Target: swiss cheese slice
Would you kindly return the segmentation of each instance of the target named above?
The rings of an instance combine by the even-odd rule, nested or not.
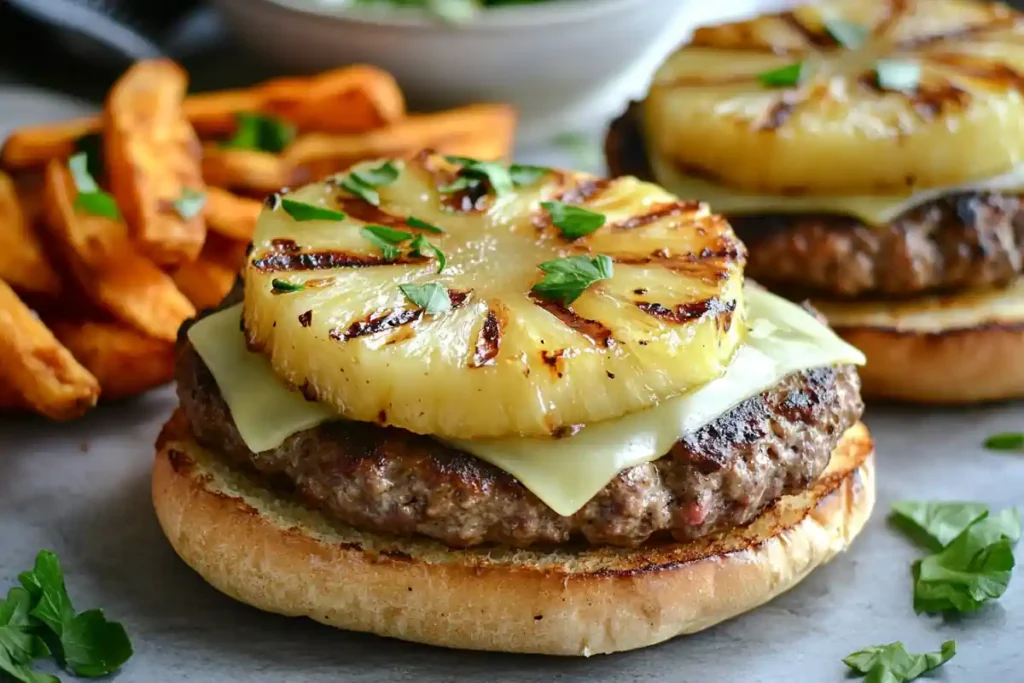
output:
[[[684,174],[660,155],[652,152],[650,156],[652,169],[659,184],[682,199],[697,198],[709,205],[713,212],[727,216],[785,214],[822,214],[854,217],[869,225],[878,226],[886,224],[910,210],[943,196],[970,191],[993,191],[1016,192],[1024,191],[1024,165],[1017,166],[1006,174],[957,186],[930,189],[903,196],[768,195],[751,194],[703,179]]]
[[[653,408],[585,427],[574,436],[558,439],[522,438],[452,441],[451,446],[466,451],[511,474],[557,513],[566,516],[575,513],[624,469],[659,458],[669,451],[675,441],[697,430],[749,398],[763,392],[793,372],[842,363],[863,364],[863,355],[796,305],[757,288],[747,288],[746,296],[749,303],[749,334],[724,375],[693,392],[665,401]],[[289,436],[337,417],[321,404],[306,401],[299,392],[288,388],[278,379],[263,356],[249,351],[239,329],[240,307],[235,306],[205,318],[190,329],[189,338],[215,378],[241,436],[250,449],[257,452],[277,447]]]

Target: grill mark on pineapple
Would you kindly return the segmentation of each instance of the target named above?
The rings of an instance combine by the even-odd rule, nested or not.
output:
[[[470,366],[476,368],[493,365],[500,349],[503,328],[507,323],[507,314],[504,308],[500,303],[492,302],[489,306],[484,322],[478,335]]]
[[[327,250],[323,251],[273,251],[262,254],[251,262],[254,267],[263,273],[315,271],[349,267],[365,267],[395,265],[425,262],[426,258],[405,254],[394,260],[389,261],[380,256],[361,254],[336,250]]]
[[[531,292],[529,297],[533,303],[555,317],[572,330],[580,334],[601,348],[611,348],[616,342],[612,336],[612,331],[599,321],[584,318],[570,308],[559,302],[548,301]]]
[[[793,11],[787,11],[779,14],[779,19],[800,35],[811,46],[821,48],[830,48],[841,47],[837,40],[826,30],[824,26],[818,27],[813,27],[809,26]]]
[[[949,82],[943,83],[920,83],[914,93],[908,95],[911,106],[921,119],[925,121],[930,121],[943,114],[966,109],[972,100],[971,94]]]
[[[1000,13],[992,17],[986,22],[963,28],[959,28],[941,33],[929,34],[912,38],[908,38],[898,42],[894,46],[897,51],[912,51],[938,42],[982,36],[986,33],[1001,28],[1013,27],[1018,21],[1014,11],[1008,11],[994,5],[990,8]]]
[[[587,179],[559,194],[556,198],[564,203],[572,205],[581,205],[597,197],[611,186],[613,181],[609,179],[601,178]]]
[[[897,26],[910,9],[910,0],[889,0],[888,5],[888,10],[885,18],[879,23],[874,32],[877,36],[887,36]]]
[[[764,115],[755,123],[755,130],[767,132],[775,131],[784,126],[792,117],[800,101],[789,93],[783,93],[764,113]]]
[[[646,314],[674,324],[685,324],[701,320],[707,317],[713,317],[717,318],[723,331],[727,331],[731,328],[732,316],[737,306],[737,301],[723,301],[716,297],[704,300],[684,303],[670,308],[656,302],[636,302],[636,306]]]
[[[929,61],[954,70],[960,75],[975,79],[986,81],[988,85],[998,84],[1024,93],[1024,76],[1005,63],[988,61],[979,58],[949,53],[935,53],[927,56]]]
[[[308,310],[298,316],[298,321],[303,328],[306,328],[310,326],[312,322],[312,310]]]
[[[339,197],[336,201],[340,204],[341,208],[348,216],[364,223],[396,228],[407,228],[406,218],[389,214],[378,207],[356,198],[343,198]]]
[[[375,334],[404,327],[420,319],[424,313],[424,308],[415,309],[387,309],[369,314],[364,318],[351,323],[347,329],[336,328],[330,331],[329,335],[332,340],[344,342],[356,338]],[[449,289],[448,292],[452,310],[458,309],[469,300],[470,291]],[[388,340],[387,344],[399,343],[413,337],[415,333],[410,330],[408,334],[399,332]]]
[[[578,351],[574,349],[559,349],[554,351],[540,350],[541,361],[549,368],[556,378],[560,379],[564,377],[564,363],[566,359],[570,359],[578,355]]]
[[[736,240],[722,235],[717,241],[716,248],[705,247],[700,253],[671,254],[664,248],[657,250],[646,256],[616,255],[612,257],[614,262],[625,265],[656,266],[685,274],[690,277],[700,278],[704,283],[713,284],[728,278],[732,266],[738,261],[742,262],[746,254],[742,244]]]
[[[332,340],[346,342],[356,338],[375,334],[410,324],[422,317],[424,309],[387,309],[381,312],[369,314],[366,318],[353,322],[344,332],[339,328],[332,329],[329,335]]]
[[[678,216],[699,211],[701,207],[701,203],[697,201],[688,201],[684,202],[675,202],[661,203],[654,205],[649,213],[633,216],[610,226],[612,231],[627,231],[642,227],[666,218]]]

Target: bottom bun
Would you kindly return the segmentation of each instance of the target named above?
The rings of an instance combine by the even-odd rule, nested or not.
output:
[[[873,444],[863,424],[848,430],[834,452],[828,469],[811,491],[784,498],[749,526],[722,537],[690,543],[654,543],[639,548],[451,549],[434,541],[389,538],[330,524],[323,516],[275,496],[224,465],[194,442],[180,410],[165,427],[157,445],[152,491],[156,512],[165,534],[182,559],[221,592],[260,609],[289,616],[306,616],[331,626],[446,647],[513,652],[584,656],[640,648],[700,630],[757,607],[787,590],[848,546],[866,523],[874,503]]]
[[[1007,289],[982,291],[947,297],[924,297],[906,301],[838,303],[814,301],[814,306],[825,315],[838,333],[866,354],[867,365],[858,369],[864,397],[936,404],[962,404],[1024,398],[1024,280],[1019,280]]]

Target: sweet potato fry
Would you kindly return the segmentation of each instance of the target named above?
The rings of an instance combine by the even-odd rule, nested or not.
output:
[[[208,187],[206,204],[204,208],[207,225],[210,231],[235,241],[248,242],[251,238],[262,207],[262,203],[254,199],[238,196],[220,188]]]
[[[142,252],[161,265],[174,265],[194,260],[198,255],[205,238],[205,225],[200,208],[189,198],[204,195],[205,188],[200,165],[201,149],[197,136],[184,114],[182,104],[187,86],[187,72],[169,60],[152,60],[135,63],[117,82],[108,94],[104,111],[104,148],[107,173],[114,196]]]
[[[195,262],[182,266],[173,273],[174,282],[178,287],[199,311],[213,308],[220,304],[233,286],[244,262],[246,243],[230,241],[217,235],[211,235],[199,257]]]
[[[60,279],[45,254],[41,240],[23,210],[13,182],[9,176],[0,171],[0,278],[19,291],[35,294],[54,296],[60,291]]]
[[[54,334],[97,379],[101,388],[101,401],[115,400],[135,395],[171,382],[174,372],[174,343],[148,337],[126,326],[114,323],[57,321],[49,321],[49,325]]]
[[[178,291],[170,277],[142,255],[129,243],[125,226],[120,222],[109,218],[84,214],[73,206],[77,191],[66,167],[52,160],[47,168],[45,225],[76,281],[91,301],[117,318],[149,336],[166,341],[174,341],[178,328],[183,321],[193,316],[195,311],[184,295]],[[103,235],[105,241],[102,249],[81,248],[81,235],[90,233]],[[87,230],[82,228],[83,223],[92,227]]]
[[[84,117],[61,122],[49,123],[26,127],[15,131],[7,138],[0,153],[0,165],[9,170],[36,168],[44,166],[49,160],[68,158],[74,151],[76,140],[84,135],[98,131],[100,127],[100,117]]]
[[[276,79],[251,88],[191,95],[184,100],[183,110],[199,136],[206,139],[226,136],[234,130],[237,114],[243,112],[270,114],[287,119],[301,130],[340,133],[362,132],[400,120],[405,114],[405,103],[401,92],[391,75],[372,66],[355,65],[329,71],[316,76]],[[25,127],[12,133],[0,152],[0,166],[10,170],[43,167],[50,159],[62,159],[72,155],[77,138],[101,130],[101,117],[87,117],[64,122]]]
[[[398,121],[405,116],[404,98],[394,78],[388,73],[376,67],[365,65],[355,65],[324,72],[312,78],[285,78],[269,81],[258,88],[262,101],[260,111],[283,119],[293,124],[301,131],[316,131],[328,133],[360,133]]]
[[[28,408],[28,406],[10,383],[5,377],[0,376],[0,412],[19,412]]]
[[[78,417],[96,403],[100,388],[96,378],[77,362],[70,352],[58,342],[47,328],[4,282],[0,281],[0,370],[15,392],[33,409],[53,419],[62,420]]]
[[[284,187],[291,187],[303,184],[310,178],[305,172],[298,172],[281,156],[254,150],[222,147],[214,144],[204,145],[202,165],[203,176],[208,184],[249,195],[253,195],[261,198],[267,194],[275,192]]]
[[[511,155],[516,121],[515,111],[509,106],[497,104],[481,104],[468,106],[432,114],[414,115],[392,125],[362,134],[332,135],[313,133],[300,136],[284,153],[284,157],[294,168],[306,170],[314,181],[346,169],[358,161],[388,156],[411,156],[422,149],[429,148],[442,153],[495,161]]]

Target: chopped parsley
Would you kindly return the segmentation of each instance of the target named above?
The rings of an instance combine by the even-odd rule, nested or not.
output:
[[[548,174],[552,172],[551,168],[539,166],[514,164],[509,167],[509,172],[512,182],[515,187],[525,187],[533,184]]]
[[[987,506],[977,503],[903,502],[894,504],[894,520],[916,538],[923,539],[933,553],[917,561],[913,566],[915,611],[927,613],[959,612],[966,613],[975,611],[988,602],[1002,596],[1008,586],[1015,563],[1013,549],[1020,536],[1020,517],[1015,509],[1008,509],[995,516],[990,515]]]
[[[766,86],[771,87],[789,87],[797,85],[802,81],[804,74],[804,64],[799,62],[772,70],[759,73],[757,77],[760,82]]]
[[[409,301],[422,308],[429,314],[437,314],[446,312],[451,309],[451,302],[449,294],[446,288],[437,282],[431,282],[423,285],[418,285],[410,283],[399,285],[399,288]]]
[[[316,220],[339,221],[346,218],[346,214],[342,212],[325,207],[301,202],[292,199],[282,198],[280,202],[281,208],[294,220],[303,222]]]
[[[412,233],[378,225],[368,225],[361,229],[361,235],[370,242],[381,249],[385,260],[392,261],[398,259],[401,254],[401,250],[398,245],[414,238]]]
[[[116,622],[107,621],[102,611],[95,609],[76,614],[66,589],[63,573],[56,555],[48,551],[38,553],[33,570],[24,572],[19,576],[20,588],[12,588],[5,599],[0,599],[0,678],[4,675],[23,683],[59,683],[55,676],[39,673],[32,668],[32,661],[52,656],[63,668],[79,677],[100,677],[114,672],[133,655],[132,645],[122,625]]]
[[[374,206],[380,206],[380,197],[375,188],[389,185],[395,182],[401,173],[401,166],[389,160],[377,167],[353,171],[347,174],[340,184],[342,188]]]
[[[101,133],[90,133],[77,139],[74,144],[75,152],[85,153],[87,157],[88,169],[89,173],[95,178],[102,177],[104,173],[103,152],[103,143]]]
[[[898,642],[882,646],[871,646],[850,654],[843,661],[848,667],[865,677],[865,683],[905,683],[915,680],[925,673],[933,670],[947,662],[956,654],[956,641],[947,641],[941,644],[939,652],[920,654],[912,654],[907,651],[902,643]]]
[[[446,231],[439,227],[424,221],[418,218],[410,216],[406,220],[406,224],[412,227],[435,233],[443,233]]]
[[[205,192],[198,191],[190,188],[184,188],[180,198],[172,202],[176,211],[182,219],[189,220],[199,215],[205,205],[207,197]]]
[[[466,178],[486,181],[497,197],[513,191],[514,185],[508,168],[498,163],[475,160],[470,158],[454,156],[445,156],[448,161],[461,166],[460,174]]]
[[[984,443],[984,447],[991,450],[1020,450],[1024,449],[1024,433],[1018,432],[1007,432],[993,435],[987,438]]]
[[[538,266],[545,275],[531,290],[542,298],[568,305],[575,301],[586,289],[596,282],[611,278],[613,274],[613,264],[611,258],[602,254],[591,259],[584,254],[543,262]]]
[[[571,205],[558,201],[541,202],[541,206],[547,211],[551,218],[553,225],[558,228],[566,239],[573,240],[583,237],[601,228],[606,222],[605,216],[578,206]]]
[[[438,273],[442,272],[446,266],[446,258],[444,253],[437,246],[432,244],[424,235],[420,234],[415,236],[410,246],[412,255],[427,257],[429,253],[433,253],[438,261]]]
[[[288,281],[274,278],[271,283],[274,294],[281,293],[289,293],[301,291],[304,289],[304,285],[299,283],[293,283]]]
[[[256,150],[276,154],[280,153],[295,139],[296,133],[295,127],[288,123],[275,117],[252,113],[239,113],[236,117],[236,129],[233,137],[223,143],[223,147]]]
[[[68,167],[71,174],[78,193],[74,203],[74,208],[90,214],[116,220],[121,217],[115,200],[113,196],[99,188],[88,168],[88,157],[86,153],[80,151],[69,159]]]

